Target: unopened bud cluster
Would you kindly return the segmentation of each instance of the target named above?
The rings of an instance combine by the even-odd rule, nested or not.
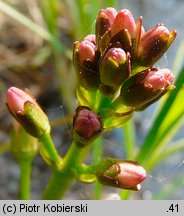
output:
[[[176,31],[170,31],[162,24],[158,24],[146,32],[142,24],[142,16],[135,21],[131,12],[126,9],[121,10],[118,12],[113,8],[107,8],[101,10],[98,15],[96,22],[96,31],[95,35],[89,35],[81,42],[78,41],[74,43],[74,63],[77,79],[77,93],[79,101],[79,105],[89,106],[92,110],[97,109],[94,111],[102,111],[95,107],[94,100],[97,100],[99,94],[109,98],[106,100],[107,104],[106,108],[110,108],[116,112],[122,109],[121,107],[125,106],[133,110],[141,110],[157,100],[168,91],[172,85],[174,78],[174,76],[169,69],[163,68],[164,69],[155,68],[154,65],[163,55],[175,39],[176,35]]]
[[[80,147],[84,147],[90,143],[101,134],[102,130],[108,130],[120,126],[130,119],[134,111],[142,110],[162,97],[168,90],[173,88],[174,76],[170,70],[166,68],[156,68],[154,65],[164,54],[173,42],[176,36],[176,31],[170,31],[162,24],[158,24],[146,32],[142,24],[142,16],[135,21],[131,12],[126,9],[120,10],[118,13],[113,7],[100,10],[96,22],[96,30],[95,35],[92,34],[85,37],[82,43],[78,41],[74,43],[73,54],[73,61],[76,73],[77,83],[76,89],[77,93],[78,105],[73,120],[73,138],[76,144]],[[50,134],[50,125],[47,117],[33,98],[25,91],[12,87],[7,90],[7,105],[10,112],[15,118],[24,128],[29,133],[33,136],[38,138],[45,134]],[[99,182],[103,184],[124,189],[135,190],[139,190],[139,184],[146,179],[146,172],[142,166],[136,162],[112,159],[108,159],[96,165],[95,175]]]

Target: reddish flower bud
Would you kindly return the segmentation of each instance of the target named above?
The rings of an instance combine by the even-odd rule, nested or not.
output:
[[[176,31],[173,31],[169,32],[169,30],[161,24],[158,25],[152,28],[143,35],[140,41],[140,43],[138,53],[138,64],[142,65],[143,66],[151,66],[157,61],[161,58],[166,51],[174,40],[176,36]]]
[[[136,28],[136,26],[134,18],[132,14],[129,10],[125,9],[121,10],[120,10],[117,15],[112,25],[111,30],[112,36],[113,36],[123,29],[127,29],[131,37],[131,38],[135,38]]]
[[[135,162],[124,162],[113,165],[114,166],[118,166],[120,173],[114,178],[119,184],[121,188],[128,189],[132,189],[136,187],[139,184],[146,179],[146,172],[144,168],[137,163]],[[112,169],[114,168],[112,167],[111,167]]]
[[[103,9],[99,12],[98,17],[96,21],[96,31],[97,41],[97,45],[98,45],[100,41],[108,30],[110,30],[111,26],[114,21],[115,18],[117,14],[116,10],[113,8],[106,8],[108,9]]]
[[[174,79],[174,75],[172,74],[170,70],[165,68],[166,69],[154,70],[150,70],[146,77],[139,83],[143,83],[145,87],[150,88],[153,90],[151,91],[156,91],[161,89],[165,89],[166,88],[173,83]]]
[[[92,39],[90,35],[89,38],[86,39],[82,42],[76,42],[74,43],[73,54],[73,61],[75,68],[76,73],[78,82],[81,86],[88,90],[93,91],[97,90],[100,82],[98,65],[97,64],[98,54],[96,50],[96,47],[94,43],[88,41],[88,39]]]
[[[74,117],[73,124],[74,138],[77,143],[82,147],[86,145],[91,141],[98,136],[103,129],[103,128],[100,116],[93,112],[87,107],[81,106],[80,106],[76,109],[76,113]]]
[[[158,70],[154,68],[152,69],[150,71],[150,69],[137,74],[126,81],[122,87],[120,96],[118,100],[121,100],[123,104],[127,106],[134,107],[139,107],[151,102],[152,101],[156,101],[156,99],[165,94],[169,87],[172,83],[174,79],[174,76],[169,69],[164,69]]]
[[[96,44],[96,35],[92,34],[87,35],[84,39],[84,41],[88,41],[94,43],[92,44]]]
[[[109,21],[110,25],[112,25],[116,17],[117,13],[117,12],[114,8],[110,7],[107,8],[100,11],[103,12],[105,14],[106,14],[107,17]]]
[[[25,102],[29,101],[30,102],[36,106],[38,106],[35,99],[31,96],[25,92],[15,87],[12,87],[7,90],[7,104],[10,111],[14,117],[16,117],[18,112],[24,113],[24,106]]]
[[[108,159],[102,162],[104,164],[98,164],[98,166],[103,165],[103,167],[98,170],[97,173],[97,177],[100,183],[106,185],[123,189],[133,190],[137,190],[136,191],[140,189],[140,183],[144,181],[146,178],[146,172],[145,170],[139,163],[131,161],[120,161]]]
[[[102,60],[100,64],[100,78],[102,83],[108,86],[110,86],[116,89],[127,79],[130,74],[130,69],[128,56],[126,54],[123,50],[124,49],[116,48],[111,48],[106,54]]]
[[[15,87],[12,87],[8,89],[7,94],[7,106],[12,115],[16,118],[16,119],[25,129],[25,130],[33,136],[38,137],[46,133],[50,133],[50,127],[49,122],[47,117],[36,102],[36,100],[26,92],[19,89]]]
[[[84,62],[82,61],[89,60],[93,62],[95,57],[95,45],[93,43],[86,40],[85,40],[81,42],[78,48],[79,56],[79,63],[81,64]]]

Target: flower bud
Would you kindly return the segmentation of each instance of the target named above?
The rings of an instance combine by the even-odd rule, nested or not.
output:
[[[102,60],[100,64],[100,78],[102,83],[115,89],[116,89],[129,77],[130,73],[129,58],[123,50],[124,49],[118,48],[111,48],[106,54]]]
[[[103,9],[99,12],[98,17],[96,21],[96,29],[97,41],[97,45],[98,45],[100,41],[108,30],[110,30],[111,26],[114,21],[115,18],[117,14],[116,10],[113,8],[105,8],[107,9]]]
[[[93,112],[87,107],[83,106],[79,106],[76,110],[76,113],[74,117],[73,124],[74,139],[79,146],[82,147],[83,147],[93,140],[95,138],[101,133],[103,129],[102,122],[100,116]]]
[[[157,98],[160,98],[160,94],[161,95],[165,94],[169,87],[172,83],[174,79],[174,76],[169,69],[163,69],[159,70],[155,68],[150,69],[137,74],[128,79],[124,84],[121,89],[121,93],[119,99],[117,100],[121,100],[124,105],[131,107],[139,107],[151,102],[152,100],[156,101]]]
[[[19,123],[23,126],[25,130],[33,136],[38,138],[38,137],[42,135],[50,132],[50,127],[48,119],[44,112],[42,110],[36,102],[34,98],[31,96],[25,91],[23,91],[15,87],[10,87],[12,88],[9,88],[6,95],[7,97],[7,106],[9,110],[11,113]]]
[[[95,58],[95,45],[93,43],[86,40],[85,40],[81,42],[78,48],[79,56],[79,63],[81,64],[86,60],[91,60],[89,61],[93,62]]]
[[[87,35],[84,39],[84,41],[88,41],[94,44],[96,44],[96,35],[92,34]]]
[[[121,160],[106,159],[98,165],[96,173],[98,181],[102,184],[106,185],[123,189],[133,190],[137,190],[136,191],[140,189],[140,183],[144,181],[146,178],[146,172],[145,170],[139,163],[131,161]],[[98,167],[102,166],[99,169]]]
[[[127,29],[131,37],[131,38],[135,38],[136,28],[136,26],[134,18],[132,14],[129,10],[125,9],[121,10],[120,10],[117,15],[113,23],[111,28],[111,32],[112,36],[116,35],[117,33],[123,29]]]
[[[91,38],[87,38],[87,39],[80,43],[81,42],[75,42],[74,45],[73,56],[73,60],[78,81],[81,86],[88,90],[93,91],[97,90],[100,82],[99,73],[98,69],[97,64],[98,55],[96,51],[96,46],[91,42],[87,40]]]
[[[173,31],[169,32],[169,30],[161,24],[158,24],[158,25],[152,28],[143,35],[140,41],[140,43],[138,53],[138,64],[148,67],[153,65],[154,63],[160,59],[169,47],[174,40],[176,36],[176,31]]]

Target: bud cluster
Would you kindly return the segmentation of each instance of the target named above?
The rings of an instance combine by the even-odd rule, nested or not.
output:
[[[96,22],[96,30],[95,35],[89,35],[81,42],[78,41],[74,43],[73,58],[77,79],[77,93],[79,105],[87,106],[96,112],[100,112],[103,117],[103,112],[111,110],[115,113],[118,112],[120,113],[132,110],[141,110],[156,101],[168,91],[172,85],[174,78],[174,76],[169,69],[166,68],[160,69],[153,66],[164,54],[176,37],[176,31],[170,31],[162,24],[158,24],[146,32],[142,24],[142,16],[135,21],[131,12],[126,9],[121,10],[118,12],[113,8],[107,8],[101,10],[98,15]],[[96,103],[100,104],[97,99],[101,100],[99,95],[103,95],[103,98],[106,98],[103,106],[97,106]]]

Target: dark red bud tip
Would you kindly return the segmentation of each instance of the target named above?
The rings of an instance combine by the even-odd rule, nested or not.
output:
[[[92,112],[89,108],[84,106],[81,106],[77,108],[76,113],[74,117],[73,126],[73,130],[75,134],[77,134],[80,139],[81,142],[89,141],[91,138],[103,130],[102,123],[99,115],[94,112]]]

